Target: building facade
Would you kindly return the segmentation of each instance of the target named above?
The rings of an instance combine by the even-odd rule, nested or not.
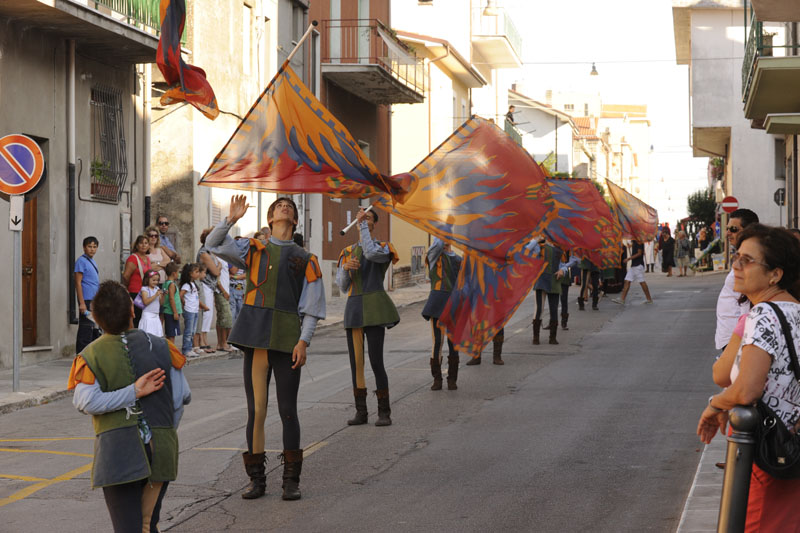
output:
[[[46,181],[35,191],[27,195],[23,236],[23,310],[11,309],[11,298],[4,299],[4,316],[23,312],[23,366],[41,360],[73,355],[78,314],[72,273],[75,259],[82,254],[82,239],[92,234],[101,242],[96,257],[101,279],[118,279],[136,229],[144,224],[148,147],[145,141],[149,122],[146,112],[146,68],[140,65],[154,60],[157,47],[158,12],[143,10],[137,13],[119,13],[110,9],[111,2],[97,1],[85,6],[74,2],[47,3],[33,0],[0,3],[0,128],[0,136],[19,132],[36,140],[45,155]],[[12,366],[12,320],[6,319],[0,329],[0,368]],[[12,250],[11,232],[0,232],[0,250]],[[6,275],[0,283],[0,292],[12,294],[12,278]],[[0,216],[8,214],[8,201],[0,201]]]

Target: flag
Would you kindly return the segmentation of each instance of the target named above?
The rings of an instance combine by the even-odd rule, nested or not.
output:
[[[558,216],[549,223],[544,231],[548,238],[562,248],[568,250],[574,255],[587,259],[600,268],[618,268],[620,264],[622,233],[621,227],[615,216],[593,182],[587,179],[572,179],[550,178],[547,182],[557,210]]]
[[[615,206],[614,213],[622,228],[622,237],[633,239],[643,243],[653,239],[657,236],[658,214],[656,210],[625,190],[606,179],[607,188]]]
[[[522,247],[557,215],[544,173],[530,155],[494,124],[476,116],[469,119],[410,172],[404,182],[410,185],[409,191],[392,208],[386,200],[380,200],[378,206],[455,246],[496,266],[501,266],[513,255],[514,249]]]
[[[375,196],[385,197],[390,205],[407,184],[402,181],[409,177],[401,174],[397,183],[383,176],[362,151],[345,127],[320,103],[288,65],[286,62],[251,108],[227,143],[216,157],[200,181],[201,185],[260,191],[290,193],[322,193],[337,197],[363,198]]]
[[[219,111],[213,89],[207,81],[205,72],[201,68],[187,64],[182,60],[180,39],[184,28],[186,12],[185,0],[161,0],[160,7],[161,30],[157,52],[156,62],[169,87],[160,100],[162,105],[169,105],[180,101],[184,101],[192,105],[200,111],[207,117],[213,120],[218,116]]]
[[[546,266],[546,262],[523,248],[514,253],[507,263],[499,268],[471,254],[466,254],[458,276],[456,284],[439,319],[456,350],[476,356],[480,355],[484,347],[508,321],[527,295]]]
[[[409,173],[411,187],[401,200],[391,207],[384,198],[377,204],[382,208],[464,251],[464,261],[455,286],[440,319],[450,339],[459,350],[477,355],[510,318],[527,295],[544,268],[544,261],[533,256],[523,248],[557,215],[544,173],[531,156],[493,123],[475,116],[468,120]]]

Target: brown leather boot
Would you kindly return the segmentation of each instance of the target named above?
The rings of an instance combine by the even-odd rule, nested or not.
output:
[[[303,455],[303,449],[297,450],[284,450],[281,456],[284,467],[282,488],[283,488],[282,500],[297,500],[301,498],[301,493],[299,487],[299,479],[302,471]]]
[[[501,356],[502,352],[502,348],[504,340],[504,335],[496,335],[493,340],[493,364],[498,365],[504,365],[504,361],[503,361]]]
[[[255,499],[259,498],[265,494],[266,478],[265,464],[266,460],[265,453],[251,454],[246,452],[242,454],[245,470],[251,481],[249,486],[241,495],[243,499]]]
[[[558,329],[558,320],[552,321],[550,323],[549,344],[553,344],[555,345],[559,344],[556,338],[557,333]]]
[[[347,421],[347,425],[359,425],[366,424],[368,420],[367,406],[366,402],[367,394],[367,388],[353,388],[354,394],[356,412],[355,416]]]
[[[579,296],[577,300],[578,302],[579,310],[581,310],[581,311],[585,310],[585,301],[583,298]]]
[[[447,386],[448,390],[457,390],[457,380],[459,364],[459,357],[457,353],[456,354],[448,356]]]
[[[540,344],[540,329],[542,322],[540,319],[534,319],[532,323],[533,327],[533,337],[532,344],[536,345]]]
[[[433,377],[433,383],[430,390],[442,390],[442,385],[443,379],[441,369],[441,361],[437,358],[431,358],[430,361],[431,373]]]
[[[392,424],[392,421],[390,417],[391,413],[388,388],[386,389],[380,389],[375,391],[378,401],[378,419],[375,423],[376,426],[388,426]]]
[[[563,330],[568,330],[568,323],[569,313],[562,312],[561,317],[561,326]]]
[[[474,357],[469,360],[466,364],[466,366],[470,366],[479,365],[481,364],[481,356],[480,354],[476,357]]]

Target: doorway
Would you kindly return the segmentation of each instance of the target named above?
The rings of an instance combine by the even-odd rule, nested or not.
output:
[[[22,312],[23,346],[32,346],[36,344],[37,332],[36,328],[37,314],[37,197],[31,197],[25,202],[24,211],[24,221],[22,235]]]

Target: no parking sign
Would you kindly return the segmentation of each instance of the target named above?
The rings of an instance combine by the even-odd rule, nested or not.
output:
[[[19,371],[22,346],[22,326],[21,315],[22,311],[21,278],[21,232],[23,227],[24,195],[35,188],[44,175],[44,156],[39,146],[33,139],[21,134],[12,134],[0,138],[0,192],[10,196],[9,227],[13,235],[13,258],[12,262],[13,296],[13,315],[12,319],[13,343],[13,364],[12,391],[19,392]]]

